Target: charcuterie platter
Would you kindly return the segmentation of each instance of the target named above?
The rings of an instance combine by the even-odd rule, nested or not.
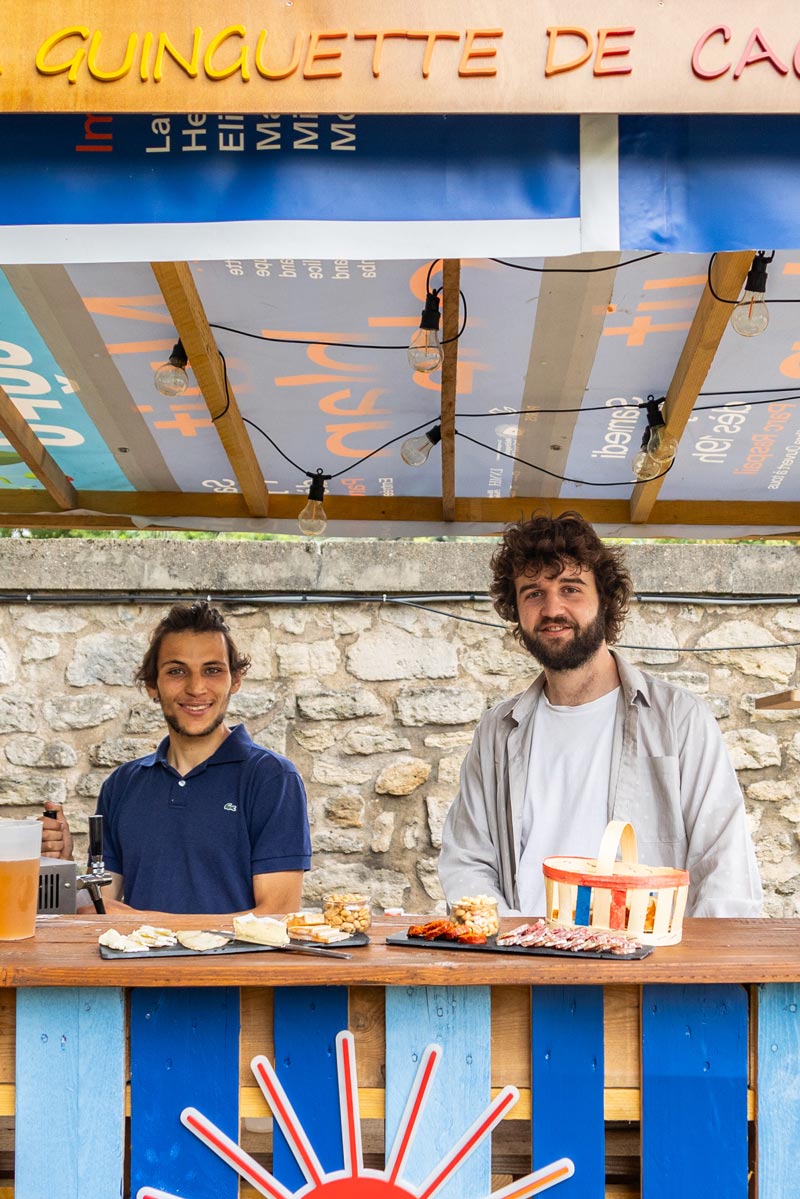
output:
[[[336,950],[300,937],[290,938],[284,924],[269,918],[262,918],[264,929],[245,937],[244,930],[250,931],[250,924],[243,926],[241,937],[235,930],[193,930],[177,931],[145,925],[126,936],[111,928],[99,938],[99,953],[104,960],[163,957],[225,955],[269,951],[309,954],[327,957],[349,958],[351,954],[339,951],[367,945],[370,939],[361,931],[336,940]],[[273,933],[273,928],[277,928],[280,935]]]
[[[386,945],[428,949],[497,953],[525,956],[553,956],[599,960],[640,960],[653,952],[652,947],[642,945],[622,934],[601,936],[597,931],[587,928],[582,930],[553,928],[541,920],[523,924],[503,934],[487,936],[479,940],[473,937],[460,937],[452,935],[453,926],[447,921],[430,922],[422,926],[414,926],[402,933],[386,937]],[[428,929],[426,934],[414,935],[411,929]],[[435,924],[447,926],[444,933],[437,932]]]

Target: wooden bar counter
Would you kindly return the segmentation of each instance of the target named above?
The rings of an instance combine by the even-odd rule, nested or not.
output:
[[[641,1194],[646,1199],[791,1199],[800,1196],[800,922],[686,920],[682,943],[631,962],[387,946],[385,939],[409,923],[379,919],[349,961],[278,952],[102,961],[96,939],[108,922],[60,917],[40,921],[34,939],[0,945],[0,1192],[18,1199],[117,1199],[121,1196],[235,1199],[237,1195],[345,1199],[484,1199],[538,1194],[544,1183],[519,1184],[517,1177],[569,1158],[575,1171],[549,1180],[558,1199],[603,1199]],[[454,1148],[510,1084],[520,1096],[493,1133],[454,1157]],[[414,1137],[403,1138],[409,1098],[430,1044],[440,1047]],[[295,1113],[273,1132],[257,1060],[266,1057]],[[348,1115],[338,1075],[347,1062],[347,1038],[337,1037],[346,1028],[353,1035],[359,1137],[347,1136]],[[180,1119],[193,1108],[229,1138],[227,1153],[209,1147]],[[123,932],[141,922],[127,917],[114,922]]]

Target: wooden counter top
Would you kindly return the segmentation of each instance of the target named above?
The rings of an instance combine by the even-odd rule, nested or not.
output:
[[[800,982],[800,920],[729,920],[687,919],[682,944],[657,949],[642,961],[612,961],[512,955],[386,946],[385,936],[405,930],[409,921],[378,919],[370,930],[371,945],[354,949],[348,961],[268,951],[260,954],[159,958],[135,958],[106,961],[100,958],[96,937],[112,922],[61,916],[41,921],[32,940],[0,943],[0,983],[4,986],[171,986],[424,985],[643,984],[647,983]],[[138,926],[143,921],[126,917],[112,921],[122,931]],[[183,926],[201,926],[196,919],[180,921]],[[503,928],[513,927],[518,919],[503,920]]]

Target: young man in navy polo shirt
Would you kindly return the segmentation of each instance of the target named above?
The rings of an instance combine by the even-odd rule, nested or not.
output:
[[[161,706],[169,732],[154,753],[118,767],[102,785],[97,810],[104,818],[104,857],[115,882],[103,892],[108,913],[142,909],[152,914],[197,913],[231,916],[248,910],[261,914],[288,912],[300,906],[303,872],[309,869],[311,854],[305,788],[291,761],[252,742],[243,725],[231,728],[224,722],[231,696],[238,691],[250,660],[239,653],[221,614],[205,602],[174,605],[155,629],[136,679]],[[44,828],[54,840],[62,837],[62,856],[66,856],[68,833],[61,821],[47,821]]]

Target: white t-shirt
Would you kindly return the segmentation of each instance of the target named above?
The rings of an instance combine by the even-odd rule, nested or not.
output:
[[[579,706],[553,706],[542,692],[534,717],[529,770],[522,813],[521,847],[517,882],[521,913],[529,917],[545,915],[545,894],[542,862],[547,856],[560,855],[595,857],[608,820],[609,782],[619,691],[619,687],[596,700]]]

